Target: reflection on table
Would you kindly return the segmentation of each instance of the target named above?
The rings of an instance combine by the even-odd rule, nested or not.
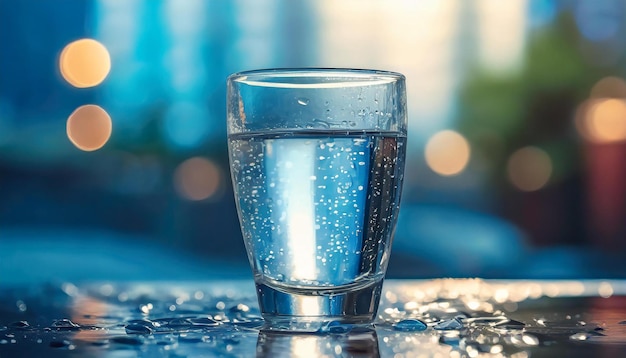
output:
[[[332,325],[315,334],[284,333],[266,330],[258,311],[253,283],[248,280],[176,283],[171,282],[101,283],[76,284],[70,283],[4,286],[0,292],[0,356],[95,356],[99,357],[140,356],[230,356],[285,357],[289,356],[366,357],[511,357],[516,358],[565,356],[572,357],[613,357],[626,355],[626,281],[521,281],[503,281],[472,279],[442,279],[438,280],[390,280],[386,282],[379,315],[373,327]]]

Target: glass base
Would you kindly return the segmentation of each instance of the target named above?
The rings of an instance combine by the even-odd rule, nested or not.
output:
[[[337,288],[326,288],[317,290],[288,287],[281,287],[271,286],[259,279],[256,283],[257,293],[262,316],[265,320],[264,330],[279,331],[318,332],[338,332],[350,330],[352,326],[366,326],[372,324],[376,314],[380,300],[383,279],[363,284]]]

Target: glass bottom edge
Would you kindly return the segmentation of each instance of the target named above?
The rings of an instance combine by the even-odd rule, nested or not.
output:
[[[284,287],[277,289],[262,281],[256,281],[257,294],[261,313],[265,321],[262,330],[279,331],[316,332],[338,332],[350,330],[354,326],[371,326],[375,318],[380,300],[383,280],[379,279],[369,284],[357,287],[353,290],[336,292],[326,291],[323,295],[307,293],[300,290],[291,291]]]

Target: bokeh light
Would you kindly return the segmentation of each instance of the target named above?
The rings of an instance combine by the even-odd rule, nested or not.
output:
[[[62,50],[59,60],[60,71],[63,77],[67,82],[76,87],[81,88],[93,87],[99,84],[105,79],[109,72],[111,67],[111,62],[109,53],[105,46],[98,42],[92,39],[80,39],[69,44]]]
[[[69,117],[66,125],[67,135],[70,141],[78,148],[85,151],[93,151],[99,149],[104,146],[109,139],[112,131],[112,122],[110,117],[106,111],[97,105],[85,105],[76,109]]]
[[[552,162],[549,156],[544,150],[533,146],[529,146],[520,149],[512,154],[508,161],[507,170],[509,179],[515,187],[523,191],[535,191],[541,189],[548,183],[552,173]]]
[[[428,165],[433,171],[441,175],[446,176],[456,175],[463,171],[469,162],[470,154],[470,147],[468,141],[460,134],[451,130],[445,130],[437,133],[428,140],[425,151],[425,158]]]
[[[626,101],[615,98],[610,99],[590,100],[580,109],[577,119],[577,127],[582,136],[591,141],[597,143],[611,143],[626,140]]]
[[[592,88],[590,92],[590,98],[626,98],[626,82],[621,78],[613,76],[609,76],[603,78],[596,83]]]
[[[574,15],[576,23],[581,34],[587,39],[593,41],[603,41],[615,36],[619,33],[621,23],[623,22],[623,15],[622,6],[619,1],[599,1],[595,2],[583,1],[579,1],[575,3]]]
[[[213,196],[217,193],[221,186],[222,177],[220,169],[211,161],[202,157],[193,157],[180,164],[176,170],[174,176],[174,185],[179,195],[186,199],[194,201],[204,200]]]

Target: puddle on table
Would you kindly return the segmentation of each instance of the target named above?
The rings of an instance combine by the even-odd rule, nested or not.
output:
[[[500,285],[478,280],[437,280],[417,283],[392,282],[386,285],[377,321],[372,327],[330,325],[317,334],[282,333],[262,330],[263,322],[257,307],[254,289],[248,282],[206,285],[211,289],[201,290],[202,284],[174,285],[161,283],[114,286],[110,284],[76,286],[71,283],[0,292],[0,356],[7,354],[58,356],[74,354],[119,357],[143,355],[150,356],[264,356],[391,357],[510,357],[517,358],[561,356],[587,356],[601,351],[603,356],[626,354],[626,297],[613,295],[595,296],[580,287],[570,293],[565,283],[541,284],[520,282]]]

